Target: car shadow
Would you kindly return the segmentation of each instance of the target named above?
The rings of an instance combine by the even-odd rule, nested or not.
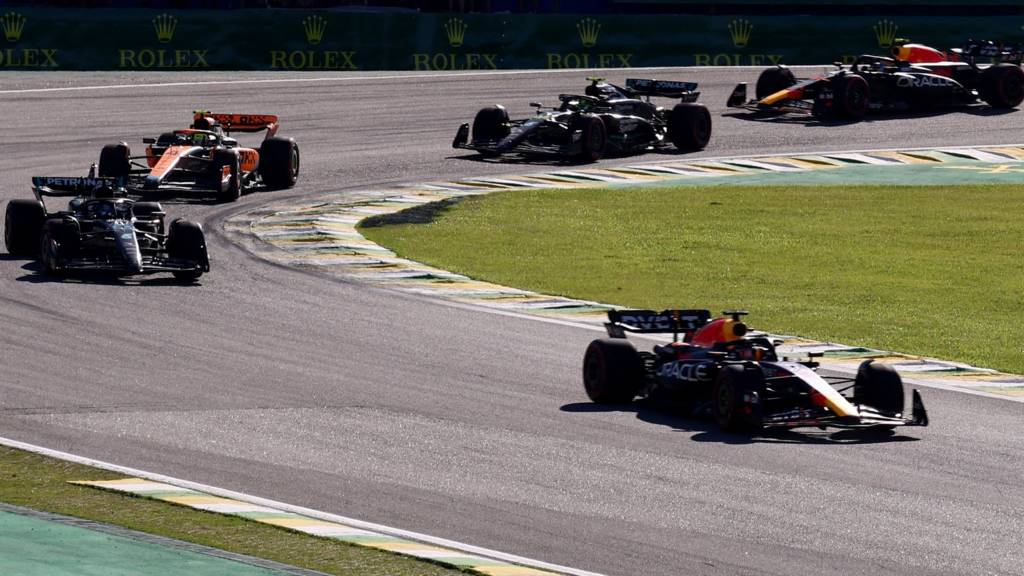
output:
[[[16,278],[17,281],[35,284],[57,283],[62,284],[81,284],[115,286],[146,286],[150,287],[161,286],[196,287],[203,285],[199,281],[187,282],[178,280],[172,276],[133,276],[125,277],[102,272],[79,271],[56,275],[46,274],[41,263],[34,260],[29,260],[21,268],[27,273]],[[25,258],[4,254],[2,260],[20,260]]]
[[[708,417],[683,413],[678,409],[663,407],[645,399],[623,404],[600,404],[585,402],[569,403],[560,407],[561,411],[574,413],[613,412],[633,412],[639,420],[652,424],[668,427],[675,431],[691,433],[690,439],[695,442],[708,442],[734,445],[764,443],[785,444],[815,444],[832,445],[865,444],[918,441],[920,439],[902,435],[890,429],[858,429],[822,430],[814,428],[788,429],[768,429],[751,434],[724,432]]]
[[[586,166],[596,164],[592,162],[554,156],[536,155],[523,156],[518,154],[508,154],[497,156],[487,155],[476,153],[447,156],[446,159],[459,160],[498,165],[507,164],[537,165],[544,166]]]
[[[1002,109],[985,106],[970,106],[962,108],[927,110],[911,112],[900,112],[871,114],[862,119],[851,119],[820,117],[798,114],[756,112],[752,111],[736,111],[723,113],[721,116],[749,121],[797,125],[802,125],[810,127],[829,127],[842,126],[861,123],[884,122],[895,120],[929,118],[960,113],[983,117],[1000,116],[1017,111],[1017,109]]]

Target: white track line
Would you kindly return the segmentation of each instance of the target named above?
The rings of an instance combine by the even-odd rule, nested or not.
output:
[[[597,573],[566,567],[432,536],[288,504],[255,496],[110,463],[55,450],[6,438],[0,436],[0,445],[11,447],[75,463],[142,478],[258,505],[377,532],[388,535],[426,543],[508,563],[575,576],[604,576]]]
[[[459,72],[431,74],[428,70],[415,74],[402,74],[355,76],[335,76],[304,78],[273,78],[261,79],[200,81],[78,86],[47,88],[35,88],[0,90],[0,94],[16,94],[85,91],[113,89],[121,90],[147,88],[184,87],[215,85],[309,83],[349,82],[371,80],[387,80],[453,78],[520,75],[604,72],[671,70],[715,70],[738,69],[761,69],[765,66],[712,66],[690,67],[681,66],[667,67],[649,67],[622,69],[618,68],[612,69],[587,68],[567,69],[499,70],[495,71]],[[210,71],[211,75],[217,71]]]

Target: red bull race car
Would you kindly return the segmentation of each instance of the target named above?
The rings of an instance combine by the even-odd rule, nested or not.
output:
[[[797,79],[789,68],[782,65],[762,71],[757,82],[755,98],[748,101],[746,83],[739,83],[727,101],[727,106],[742,108],[767,116],[792,113],[857,120],[869,113],[884,112],[915,112],[959,108],[984,103],[993,108],[1010,109],[1019,106],[1024,99],[1024,72],[1021,68],[1022,53],[1020,47],[1004,45],[989,41],[969,41],[962,47],[945,52],[920,44],[897,39],[889,56],[861,55],[849,66],[838,65],[836,70],[806,79]]]
[[[899,426],[927,426],[928,416],[918,390],[913,390],[911,415],[904,414],[905,396],[900,376],[888,366],[868,360],[860,365],[855,379],[826,378],[818,374],[812,357],[805,360],[780,359],[770,338],[753,334],[741,320],[745,311],[726,311],[724,316],[713,320],[708,310],[610,310],[606,326],[609,338],[592,340],[583,359],[583,385],[588,396],[594,402],[604,404],[628,403],[639,397],[674,406],[682,406],[696,414],[711,413],[722,431],[753,432],[769,428],[824,427],[889,429]],[[653,347],[653,352],[639,351],[625,338],[627,333],[672,333],[672,341]]]
[[[279,127],[278,117],[273,115],[218,114],[201,111],[194,113],[193,123],[189,128],[163,133],[157,139],[147,138],[142,140],[147,146],[145,156],[133,156],[126,142],[104,146],[99,159],[99,176],[128,178],[128,191],[139,195],[158,192],[171,194],[184,193],[213,196],[223,201],[234,201],[247,191],[261,186],[271,189],[281,189],[293,186],[299,174],[300,160],[299,149],[294,139],[275,136]],[[265,138],[256,149],[243,147],[230,135],[234,132],[251,133],[266,131]]]

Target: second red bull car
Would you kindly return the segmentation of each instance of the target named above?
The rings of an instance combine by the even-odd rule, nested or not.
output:
[[[235,201],[245,191],[261,186],[272,189],[288,188],[294,185],[299,175],[300,161],[299,149],[294,139],[275,136],[279,127],[277,115],[217,114],[201,111],[195,113],[192,126],[164,133],[155,139],[147,138],[142,141],[148,145],[144,156],[133,156],[127,142],[103,146],[99,162],[99,175],[103,177],[127,177],[129,191],[136,194],[156,193],[209,195],[224,201]],[[243,147],[231,136],[232,132],[252,133],[266,131],[265,137],[258,147]]]
[[[911,415],[904,415],[904,392],[900,376],[888,366],[870,360],[861,364],[855,379],[824,378],[815,371],[818,365],[812,358],[799,361],[778,357],[773,340],[752,334],[741,320],[746,311],[726,311],[724,316],[713,320],[708,310],[610,310],[606,327],[609,338],[591,341],[583,359],[583,384],[588,397],[598,404],[628,403],[641,396],[663,404],[683,406],[694,413],[711,413],[722,430],[733,432],[755,432],[768,428],[824,427],[890,429],[897,426],[927,426],[928,416],[918,390],[913,390]],[[671,342],[654,346],[652,352],[638,351],[625,337],[626,333],[672,333]]]
[[[984,103],[993,108],[1010,109],[1019,106],[1024,99],[1024,72],[1021,68],[1022,53],[1019,47],[1002,45],[989,41],[968,41],[963,47],[943,52],[930,47],[901,40],[896,42],[890,56],[861,55],[849,66],[839,66],[836,70],[804,79],[797,79],[789,68],[781,66],[764,70],[757,80],[755,99],[748,101],[746,83],[738,84],[726,103],[730,107],[740,107],[765,116],[794,113],[857,120],[869,113],[890,112],[916,112],[958,108]]]

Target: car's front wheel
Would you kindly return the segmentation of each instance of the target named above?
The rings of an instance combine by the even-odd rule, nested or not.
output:
[[[765,383],[763,374],[759,367],[739,364],[730,364],[722,367],[719,371],[714,384],[712,401],[715,420],[721,430],[728,432],[753,432],[762,429],[761,401],[764,395]]]

